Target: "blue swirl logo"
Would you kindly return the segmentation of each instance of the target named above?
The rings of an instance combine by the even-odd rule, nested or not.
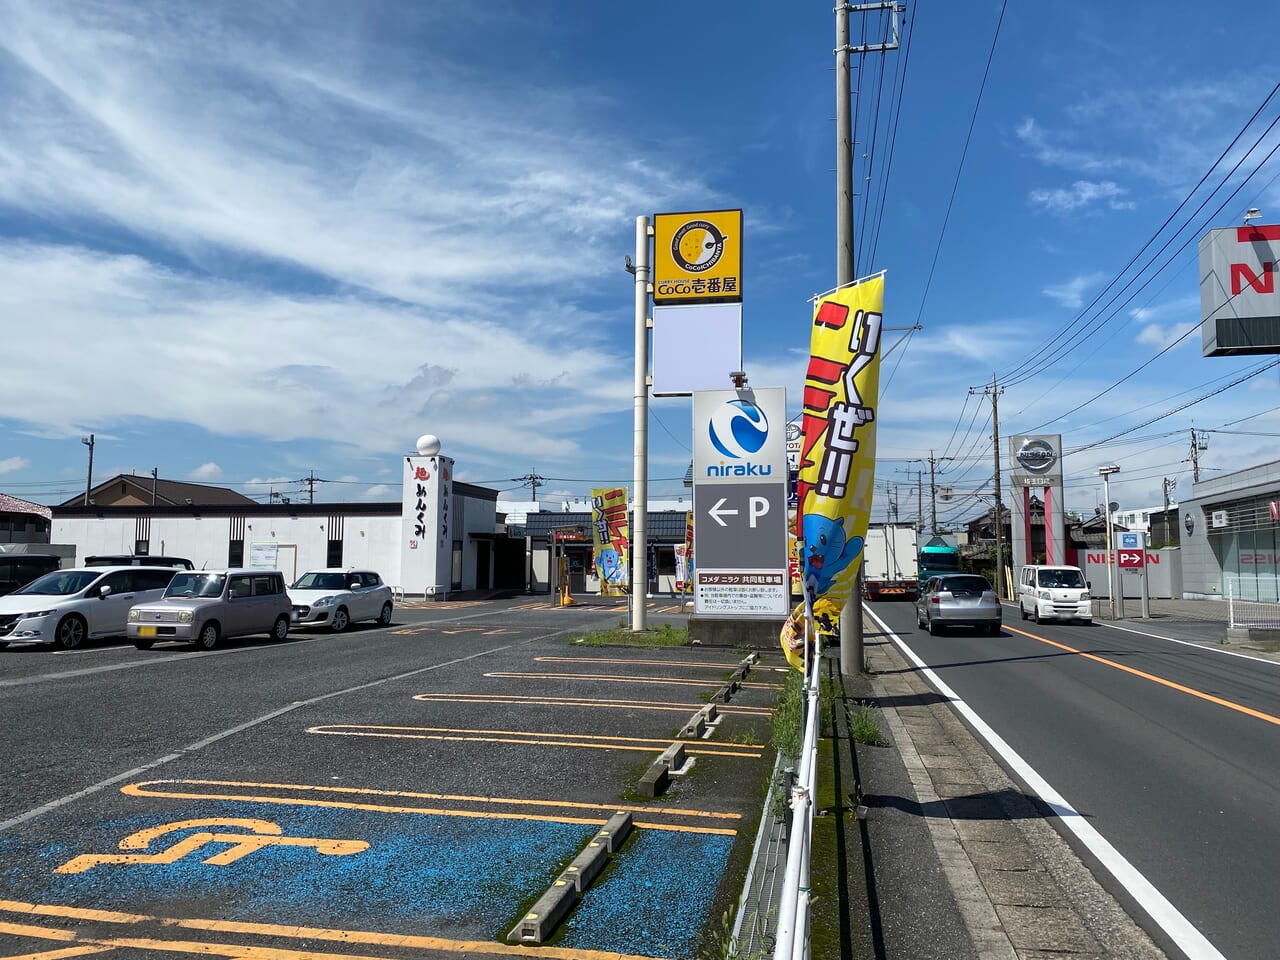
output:
[[[751,402],[739,398],[721,405],[713,414],[710,420],[708,429],[710,442],[725,458],[742,459],[759,453],[766,441],[769,429],[768,421],[761,409]]]

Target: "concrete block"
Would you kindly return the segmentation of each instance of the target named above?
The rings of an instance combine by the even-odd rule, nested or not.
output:
[[[554,881],[550,887],[506,937],[509,942],[541,944],[552,935],[559,923],[579,899],[579,892],[573,883],[562,876]]]
[[[660,755],[657,762],[665,764],[669,772],[681,769],[685,763],[685,745],[680,742],[676,742],[667,747]]]
[[[767,650],[774,650],[778,648],[780,632],[786,618],[741,620],[715,619],[694,615],[689,618],[688,629],[691,643],[709,646],[736,647],[750,647]]]
[[[610,854],[617,852],[632,830],[634,821],[631,812],[619,811],[610,819],[597,835],[597,839],[601,840],[606,846]]]
[[[708,703],[699,711],[703,716],[706,724],[710,725],[716,722],[719,714],[718,708],[715,703]]]
[[[670,772],[664,763],[659,762],[652,764],[641,779],[637,791],[643,796],[650,798],[655,798],[665,792],[670,784]]]
[[[699,712],[680,730],[679,736],[683,738],[696,739],[702,738],[706,730],[706,724],[703,714]]]

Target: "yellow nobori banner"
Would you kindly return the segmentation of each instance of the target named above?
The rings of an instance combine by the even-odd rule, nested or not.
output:
[[[823,595],[840,602],[848,596],[862,557],[862,549],[870,514],[874,474],[884,278],[880,275],[820,298],[815,308],[811,336],[811,355],[805,381],[798,493],[799,536],[804,541],[804,579],[815,600]]]
[[[802,445],[799,459],[797,535],[803,542],[803,575],[806,592],[811,600],[825,599],[840,610],[851,593],[859,567],[871,509],[874,475],[884,281],[882,274],[819,298],[813,316],[810,358],[803,395]],[[793,626],[789,636],[804,635]],[[792,619],[803,617],[803,610],[798,608]],[[784,629],[784,650],[788,632]]]
[[[606,595],[625,586],[628,581],[629,533],[627,491],[623,488],[592,489],[592,515],[591,519],[594,554],[595,572],[601,583],[602,594]]]
[[[653,299],[655,304],[720,302],[734,302],[742,300],[742,209],[699,212],[654,214],[654,246]]]

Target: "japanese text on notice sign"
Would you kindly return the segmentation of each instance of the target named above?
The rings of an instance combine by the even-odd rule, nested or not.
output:
[[[747,614],[755,613],[774,614],[786,612],[789,598],[785,571],[719,572],[700,571],[695,574],[698,608],[705,612]]]

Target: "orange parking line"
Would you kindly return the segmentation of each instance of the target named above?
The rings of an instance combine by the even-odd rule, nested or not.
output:
[[[673,712],[698,711],[707,705],[703,702],[691,703],[564,697],[549,697],[511,694],[461,694],[428,693],[414,695],[413,699],[424,702],[536,705],[568,706],[644,710],[656,710]],[[718,712],[725,714],[736,714],[758,716],[770,716],[773,712],[770,708],[727,705],[719,705]]]
[[[484,941],[455,940],[429,936],[384,934],[371,931],[332,929],[221,920],[167,918],[137,914],[110,913],[67,906],[0,900],[0,910],[33,917],[42,916],[123,924],[158,923],[166,927],[209,932],[255,935],[291,940],[315,940],[407,949],[446,951],[470,956],[539,957],[554,960],[654,960],[650,957],[552,946],[533,946]],[[33,956],[71,956],[116,949],[131,949],[194,954],[250,960],[317,960],[317,956],[339,960],[383,960],[387,958],[347,953],[318,953],[311,947],[296,949],[194,941],[147,938],[120,938],[80,937],[76,931],[22,924],[0,923],[0,932],[10,932],[41,939],[77,943],[77,954],[59,950]]]
[[[1116,669],[1220,706],[1280,726],[1280,718],[1172,681],[1164,678],[1052,640],[1005,625],[1006,630]]]

